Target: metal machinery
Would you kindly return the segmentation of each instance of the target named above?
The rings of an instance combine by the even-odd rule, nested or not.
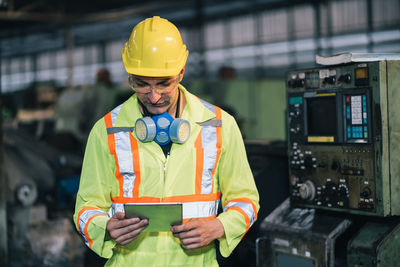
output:
[[[355,235],[349,241],[347,245],[347,266],[377,266],[381,267],[386,266],[399,266],[398,252],[400,249],[400,224],[398,218],[387,220],[384,222],[379,222],[369,221],[359,229]]]
[[[287,267],[291,266],[302,267],[325,266],[334,266],[340,262],[335,257],[335,251],[336,239],[350,227],[352,221],[329,215],[317,215],[314,209],[303,209],[290,207],[289,197],[261,223],[261,228],[264,235],[256,241],[257,266],[280,267]],[[341,264],[343,264],[343,259],[340,260]]]
[[[69,210],[69,205],[59,200],[60,196],[66,199],[69,192],[61,185],[68,180],[63,177],[80,169],[82,157],[72,153],[59,150],[42,141],[37,140],[30,133],[8,126],[3,128],[3,148],[4,170],[3,174],[6,179],[7,198],[5,204],[7,208],[7,253],[8,258],[4,266],[68,266],[81,262],[86,249],[71,222],[72,214]],[[70,191],[75,184],[67,183]]]
[[[275,211],[265,220],[261,228],[265,235],[258,240],[259,255],[265,255],[269,253],[272,257],[258,257],[259,266],[351,266],[400,266],[395,260],[396,251],[400,246],[399,234],[400,220],[395,216],[400,215],[400,113],[399,109],[400,99],[400,55],[382,56],[376,55],[373,61],[368,53],[365,58],[360,58],[348,62],[330,61],[334,63],[319,68],[289,72],[287,78],[287,96],[288,140],[290,203],[288,210],[298,209],[305,211],[315,209],[315,216],[311,223],[316,225],[327,216],[336,217],[326,224],[324,229],[331,231],[322,235],[325,240],[325,255],[314,253],[310,249],[303,251],[310,243],[310,238],[321,235],[321,231],[314,228],[307,231],[299,231],[290,225],[277,229],[276,216],[286,218]],[[327,248],[329,242],[340,242],[346,250]],[[286,251],[276,245],[276,240],[281,238],[287,241],[288,247]],[[345,223],[346,227],[342,229],[341,234],[335,229]],[[287,235],[295,230],[296,235]]]
[[[334,66],[311,70],[290,73],[288,81],[288,106],[289,148],[290,162],[289,167],[291,188],[291,202],[297,206],[319,208],[368,215],[381,216],[400,215],[400,174],[398,155],[400,148],[399,136],[400,130],[400,118],[398,108],[400,101],[400,61],[379,61],[377,62],[355,63],[342,66]]]

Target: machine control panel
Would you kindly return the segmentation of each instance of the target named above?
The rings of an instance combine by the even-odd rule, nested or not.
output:
[[[301,146],[295,143],[291,149],[290,160],[290,171],[291,197],[293,202],[297,203],[310,204],[320,207],[336,208],[343,209],[357,209],[367,211],[375,211],[376,193],[373,168],[374,164],[373,158],[373,146],[339,146],[334,148],[330,146],[320,146],[316,147],[308,145]]]
[[[380,70],[382,63],[377,62],[367,63],[338,65],[306,70],[288,72],[287,81],[287,118],[290,185],[291,203],[297,206],[317,208],[360,214],[384,216],[391,211],[383,203],[389,197],[385,185],[384,170],[382,140],[382,112],[380,104],[383,86],[386,82]]]

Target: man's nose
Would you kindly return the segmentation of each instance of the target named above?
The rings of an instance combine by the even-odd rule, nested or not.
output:
[[[153,87],[150,92],[148,94],[148,99],[152,102],[150,103],[155,103],[161,98],[161,94],[157,92],[157,89],[156,91]]]

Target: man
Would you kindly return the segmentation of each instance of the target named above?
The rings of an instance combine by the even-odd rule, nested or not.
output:
[[[179,83],[183,78],[188,52],[176,27],[168,21],[159,17],[153,17],[143,21],[136,26],[122,52],[123,63],[129,75],[129,81],[136,94],[96,123],[89,136],[83,164],[80,187],[78,192],[74,220],[87,245],[100,256],[108,259],[106,266],[217,266],[214,240],[219,240],[221,254],[227,258],[257,218],[259,196],[247,160],[241,135],[233,117],[219,108],[203,101],[191,94]],[[183,224],[171,226],[171,232],[143,232],[149,223],[147,219],[125,218],[124,204],[129,203],[183,203]],[[151,122],[161,117],[172,122],[171,129],[176,121],[187,127],[179,128],[175,137],[172,130],[162,136],[162,127],[157,124],[157,133],[154,140],[147,140],[156,124]],[[224,211],[217,216],[217,210],[221,199]]]
[[[108,69],[102,68],[97,71],[95,84],[87,87],[83,89],[83,93],[82,98],[80,109],[78,111],[81,115],[79,118],[79,127],[85,142],[87,138],[92,126],[99,119],[104,116],[104,114],[114,107],[116,101],[118,88],[113,85],[111,79],[111,75]]]

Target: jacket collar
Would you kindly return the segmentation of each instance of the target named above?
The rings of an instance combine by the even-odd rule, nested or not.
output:
[[[215,118],[215,114],[210,110],[203,105],[198,97],[190,93],[181,85],[179,85],[179,88],[184,95],[186,99],[186,105],[182,113],[181,118],[184,119],[188,120],[191,124],[204,122],[209,120]]]

